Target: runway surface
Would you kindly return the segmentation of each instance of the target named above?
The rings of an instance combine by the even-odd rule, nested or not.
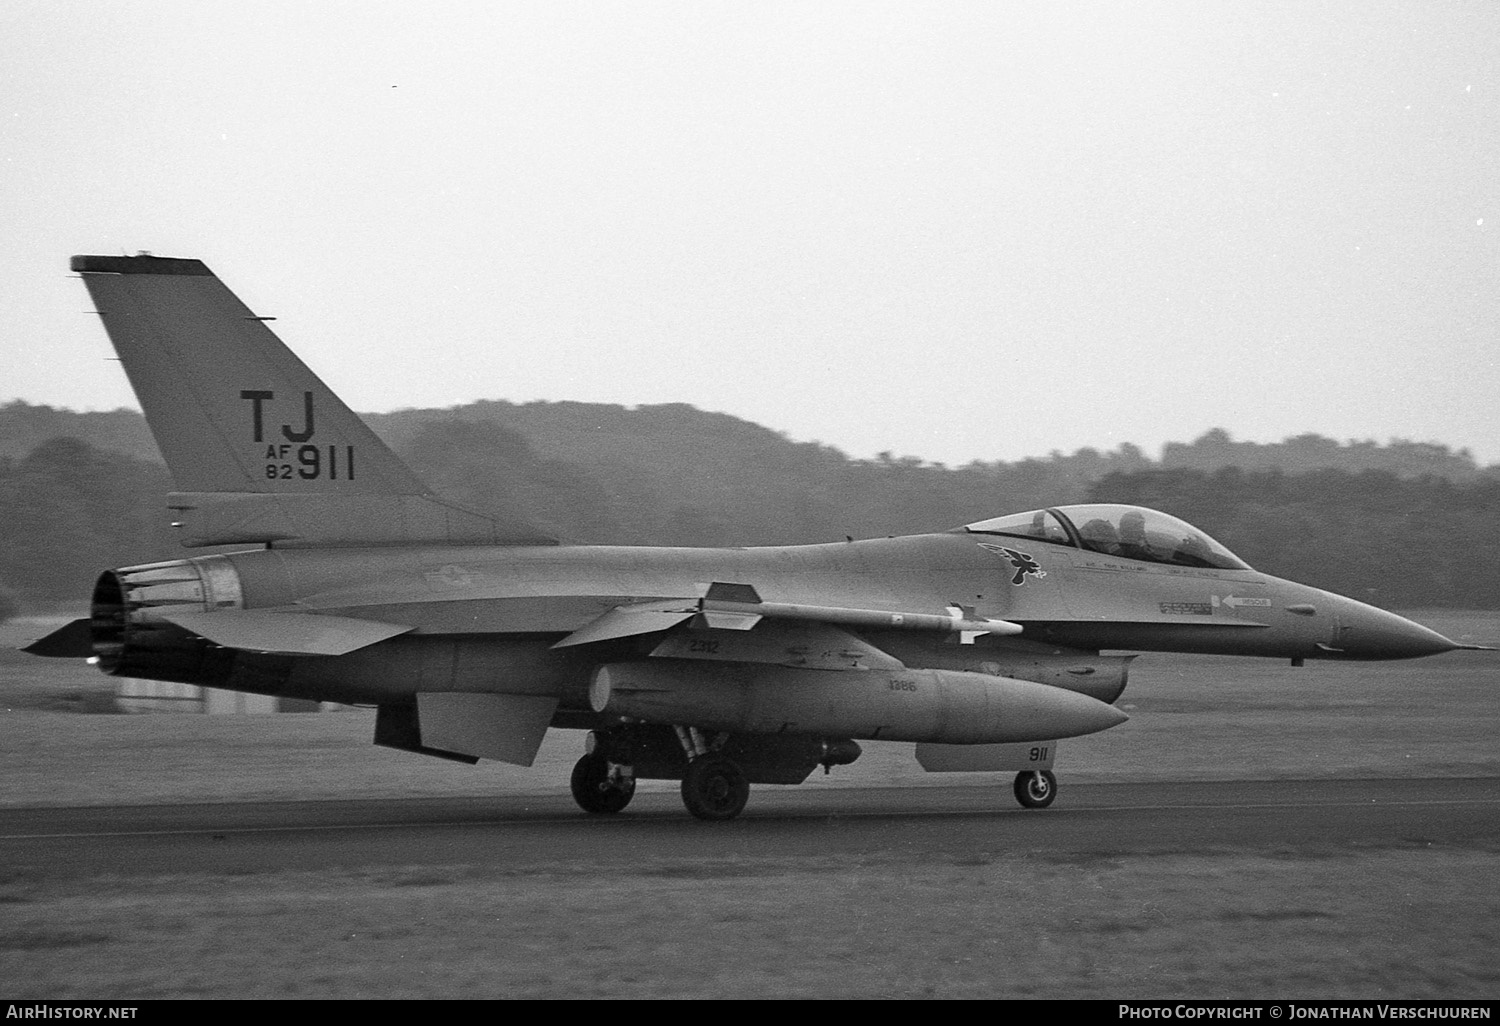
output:
[[[306,869],[499,864],[519,873],[590,869],[601,874],[661,861],[785,859],[837,855],[924,859],[1035,853],[1057,858],[1224,851],[1300,854],[1395,847],[1500,847],[1500,778],[1424,778],[1063,785],[1056,805],[1044,811],[1021,810],[1008,787],[936,786],[913,788],[755,788],[746,814],[729,824],[691,820],[670,790],[642,795],[619,817],[585,817],[566,795],[521,795],[486,798],[208,804],[170,806],[0,809],[0,857],[10,872],[38,880],[102,875],[243,873]]]

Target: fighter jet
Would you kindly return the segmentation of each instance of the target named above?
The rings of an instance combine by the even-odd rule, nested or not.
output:
[[[142,255],[73,257],[178,488],[167,501],[185,547],[244,545],[245,550],[104,571],[93,590],[91,613],[27,648],[41,655],[93,657],[104,673],[376,708],[374,744],[469,763],[488,758],[531,766],[548,727],[589,732],[570,782],[577,805],[590,814],[619,814],[642,779],[679,780],[686,809],[701,820],[730,820],[743,810],[752,784],[799,784],[815,770],[853,763],[864,739],[912,742],[925,769],[1011,772],[1020,804],[1040,808],[1054,801],[1056,742],[1125,723],[1116,705],[1134,652],[1159,651],[1338,660],[1403,659],[1466,647],[1386,610],[1255,571],[1205,532],[1162,512],[1120,505],[1069,505],[1002,516],[931,534],[782,547],[703,549],[562,544],[530,523],[457,507],[434,493],[200,261]]]

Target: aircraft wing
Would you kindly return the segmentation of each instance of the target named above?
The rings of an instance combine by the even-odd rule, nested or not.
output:
[[[697,615],[699,611],[697,599],[670,599],[617,606],[553,644],[553,648],[569,647],[618,638],[634,636],[668,629]]]
[[[700,638],[686,646],[672,644],[673,652],[658,651],[652,654],[692,657],[726,645],[749,654],[750,661],[782,662],[783,658],[763,659],[767,647],[759,642],[737,644],[730,640],[733,634],[750,631],[763,621],[803,624],[811,646],[855,654],[852,662],[878,666],[881,658],[903,665],[834,625],[869,628],[891,628],[958,633],[966,643],[981,634],[1013,635],[1023,631],[1019,624],[975,617],[974,611],[951,605],[943,614],[829,606],[800,603],[767,603],[751,585],[713,582],[702,598],[667,599],[616,606],[552,645],[557,649],[662,631],[691,620],[694,628],[711,632],[715,640]],[[781,644],[779,640],[771,642],[773,648]]]

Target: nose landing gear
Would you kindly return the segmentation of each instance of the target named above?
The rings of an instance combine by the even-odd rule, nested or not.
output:
[[[1045,808],[1054,802],[1057,790],[1056,778],[1050,770],[1020,772],[1016,775],[1013,788],[1016,799],[1024,808]]]

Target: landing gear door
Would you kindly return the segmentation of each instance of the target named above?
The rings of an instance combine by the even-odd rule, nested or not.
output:
[[[1023,771],[1045,771],[1053,768],[1057,746],[1056,741],[966,745],[927,743],[918,743],[915,748],[916,759],[926,772]]]

